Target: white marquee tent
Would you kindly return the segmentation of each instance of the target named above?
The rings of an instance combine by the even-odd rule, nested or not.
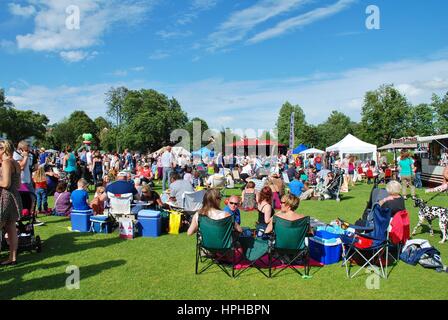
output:
[[[343,139],[339,142],[334,145],[327,148],[326,149],[327,152],[338,152],[341,158],[342,159],[345,154],[372,154],[372,159],[376,159],[377,146],[372,144],[367,143],[361,140],[350,134]]]
[[[184,148],[182,147],[172,147],[172,152],[175,157],[178,157],[182,155],[186,155],[188,157],[192,156],[191,155],[191,153]],[[164,147],[153,153],[153,155],[159,155],[163,153],[165,151],[166,147]]]
[[[310,149],[305,150],[299,153],[302,155],[315,154],[323,154],[326,152],[318,149],[312,148]]]

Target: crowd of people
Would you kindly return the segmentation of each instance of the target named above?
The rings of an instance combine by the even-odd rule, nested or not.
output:
[[[272,229],[272,218],[277,210],[288,219],[301,219],[300,215],[291,213],[298,208],[300,201],[319,198],[319,190],[332,184],[338,171],[342,175],[341,192],[347,192],[356,182],[364,179],[369,183],[376,179],[386,183],[390,196],[381,204],[390,206],[395,211],[403,208],[407,193],[407,187],[411,188],[411,196],[415,198],[415,187],[421,187],[421,162],[417,156],[413,158],[404,150],[395,164],[390,167],[385,159],[361,161],[353,155],[347,155],[341,159],[336,154],[299,156],[281,154],[273,156],[252,156],[232,155],[224,156],[220,153],[213,157],[192,157],[186,153],[174,154],[170,145],[157,153],[149,154],[134,153],[127,149],[122,153],[106,153],[84,147],[76,151],[68,147],[63,151],[32,150],[27,142],[21,141],[16,148],[6,139],[0,143],[0,229],[4,229],[10,245],[10,257],[4,264],[16,263],[17,237],[15,225],[22,212],[19,192],[33,193],[36,197],[37,211],[42,214],[68,216],[73,211],[91,210],[98,215],[103,214],[108,203],[108,194],[132,194],[134,199],[150,203],[152,208],[157,209],[167,203],[182,206],[182,194],[208,188],[203,208],[199,213],[215,219],[233,215],[237,224],[241,224],[240,210],[258,211],[257,231],[261,235]],[[235,187],[235,179],[243,184],[241,195],[226,199],[226,207],[220,210],[221,195],[215,191],[215,187]],[[448,185],[448,166],[444,173],[444,183],[441,187],[427,190],[433,192],[446,190]],[[162,183],[162,194],[157,193],[154,189],[156,179]],[[194,233],[197,228],[197,217],[192,220],[189,233]],[[54,196],[54,208],[49,208],[48,196]],[[96,193],[90,201],[89,191]]]

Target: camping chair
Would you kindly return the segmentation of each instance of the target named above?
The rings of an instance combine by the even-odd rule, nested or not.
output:
[[[232,175],[235,182],[241,183],[241,181],[242,181],[238,170],[237,169],[233,169],[235,170],[232,170]]]
[[[303,278],[309,278],[310,265],[309,262],[309,250],[305,243],[305,239],[309,233],[310,227],[310,217],[306,217],[302,219],[294,221],[290,221],[274,216],[273,225],[274,223],[274,235],[269,247],[268,253],[269,255],[269,277],[271,278],[278,274],[287,268],[291,268]],[[301,257],[305,265],[305,273],[304,275],[297,269],[292,266]],[[273,273],[272,269],[274,261],[280,261],[286,264],[286,268],[281,269],[275,273]]]
[[[185,192],[182,196],[182,209],[178,210],[182,213],[182,216],[183,220],[187,222],[189,224],[191,221],[191,217],[198,211],[202,208],[202,204],[204,196],[205,196],[206,190],[199,190],[201,191],[191,192]]]
[[[356,231],[356,225],[354,228],[356,233],[352,234],[341,235],[341,239],[343,243],[343,250],[342,254],[343,262],[342,266],[346,266],[346,273],[348,278],[354,278],[360,271],[369,266],[377,274],[381,277],[387,279],[388,275],[389,253],[390,244],[389,237],[391,218],[390,209],[382,209],[379,204],[375,204],[372,212],[373,220],[373,228],[370,232],[362,233]],[[350,273],[353,260],[358,260],[358,264],[362,264],[356,272],[352,276]],[[379,268],[375,265],[379,264]]]
[[[215,220],[203,215],[199,215],[198,222],[199,226],[197,234],[196,259],[195,271],[196,275],[203,273],[213,265],[215,264],[225,273],[230,277],[235,277],[235,266],[238,262],[235,255],[235,242],[232,234],[234,230],[234,219],[232,216],[219,220]],[[231,273],[228,269],[225,264],[229,262],[230,258],[232,268]],[[200,271],[199,269],[199,263],[208,263]]]
[[[115,220],[119,220],[117,218],[129,216],[131,215],[131,203],[133,199],[133,193],[123,194],[114,194],[108,191],[107,195],[109,200],[109,213]],[[135,215],[130,218],[135,219]]]

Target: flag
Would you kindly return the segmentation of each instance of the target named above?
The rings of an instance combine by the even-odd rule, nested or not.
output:
[[[295,138],[294,136],[295,128],[294,111],[291,115],[290,126],[290,131],[289,146],[292,150],[294,148]]]

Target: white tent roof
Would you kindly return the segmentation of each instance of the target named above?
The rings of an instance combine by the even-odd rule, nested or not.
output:
[[[299,153],[304,155],[311,154],[323,154],[326,152],[315,148],[310,148],[312,149],[308,149],[301,152]]]
[[[182,147],[172,147],[172,149],[171,151],[176,157],[182,155],[186,155],[187,157],[191,156],[191,153],[184,148]],[[164,152],[166,148],[167,147],[164,147],[153,153],[153,155],[158,155]]]
[[[372,144],[367,143],[361,140],[350,134],[346,136],[346,137],[336,144],[326,149],[327,152],[338,152],[341,154],[360,154],[377,153],[377,146]]]

